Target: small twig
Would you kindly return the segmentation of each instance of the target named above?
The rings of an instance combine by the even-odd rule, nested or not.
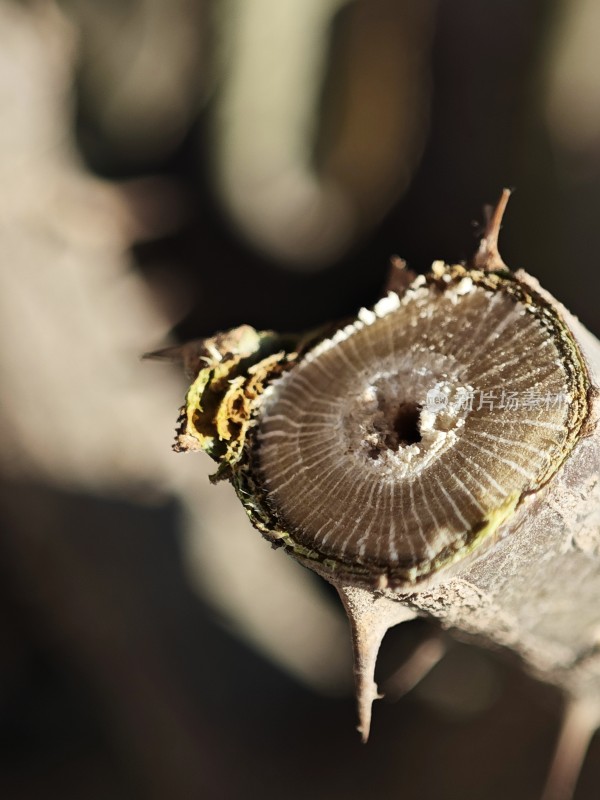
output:
[[[498,248],[498,239],[502,221],[511,193],[510,189],[504,188],[497,204],[494,208],[488,206],[485,208],[486,218],[486,227],[477,253],[474,258],[474,266],[478,269],[489,271],[507,269],[507,266],[501,257]]]

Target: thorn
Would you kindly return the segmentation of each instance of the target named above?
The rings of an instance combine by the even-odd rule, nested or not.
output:
[[[190,379],[194,379],[197,375],[200,368],[203,356],[207,354],[208,350],[206,345],[210,340],[197,339],[183,344],[169,346],[158,350],[145,353],[140,357],[144,360],[156,360],[169,361],[178,365],[182,365],[186,374]]]
[[[143,360],[165,360],[173,362],[181,362],[183,359],[181,352],[181,346],[177,345],[166,347],[156,350],[143,353],[140,357]]]
[[[486,222],[484,233],[477,252],[474,258],[474,264],[475,268],[488,271],[509,269],[499,254],[498,241],[502,221],[511,193],[510,189],[504,188],[498,202],[495,207],[486,206],[485,210]]]
[[[377,657],[381,643],[387,631],[396,625],[416,618],[416,613],[399,602],[377,594],[372,590],[349,586],[337,587],[350,622],[352,634],[354,657],[354,667],[359,723],[358,728],[363,744],[369,740],[373,701],[383,697],[378,691],[374,678]]]

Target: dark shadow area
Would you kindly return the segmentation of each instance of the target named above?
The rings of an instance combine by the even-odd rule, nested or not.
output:
[[[355,731],[353,699],[339,701],[313,696],[234,639],[188,587],[178,544],[178,512],[174,504],[148,508],[14,484],[2,486],[3,647],[0,668],[4,677],[0,711],[0,788],[4,798],[173,797],[330,798],[397,797],[400,779],[405,796],[500,800],[509,797],[525,800],[536,796],[556,731],[559,703],[555,692],[531,680],[505,659],[458,643],[416,691],[395,703],[377,703],[371,740],[363,747]],[[383,684],[430,630],[423,621],[396,628],[386,639],[378,671]],[[578,796],[593,797],[593,761],[584,775],[591,790]]]

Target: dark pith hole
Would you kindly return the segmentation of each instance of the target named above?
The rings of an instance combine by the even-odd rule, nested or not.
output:
[[[411,403],[404,403],[398,407],[393,415],[389,412],[376,422],[375,427],[379,434],[377,443],[370,446],[367,454],[374,459],[378,459],[385,448],[396,452],[400,447],[410,445],[420,442],[422,438],[419,428],[419,423],[421,407]]]
[[[410,404],[404,404],[398,409],[393,423],[392,446],[405,445],[410,445],[420,442],[422,437],[419,428],[419,421],[421,409],[418,405]]]

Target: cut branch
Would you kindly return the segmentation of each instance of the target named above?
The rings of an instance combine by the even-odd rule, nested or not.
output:
[[[600,385],[600,343],[526,272],[511,273],[498,254],[498,235],[510,192],[505,190],[491,215],[472,267],[435,262],[430,273],[408,282],[403,263],[395,261],[390,292],[371,311],[362,309],[355,320],[332,333],[285,340],[273,334],[256,334],[253,348],[209,355],[191,387],[178,436],[178,449],[206,449],[219,463],[218,477],[230,478],[252,521],[265,537],[337,587],[351,620],[354,635],[360,730],[367,739],[372,701],[378,694],[372,677],[377,651],[386,629],[417,614],[435,619],[443,627],[476,636],[483,642],[512,649],[537,676],[564,689],[579,707],[600,697],[600,436],[598,428]]]

